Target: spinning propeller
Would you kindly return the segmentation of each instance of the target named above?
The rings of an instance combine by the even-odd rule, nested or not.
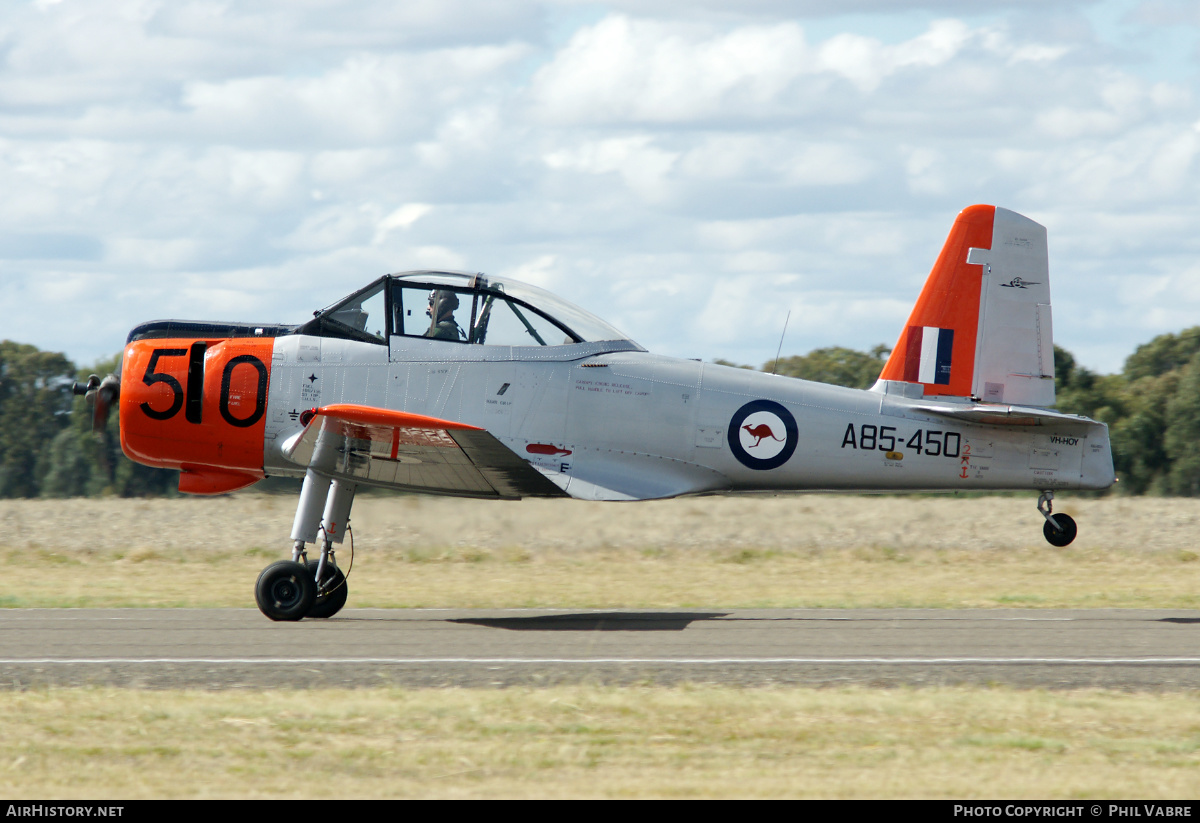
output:
[[[72,394],[85,396],[88,405],[92,412],[92,432],[101,432],[105,430],[110,411],[119,398],[120,388],[120,376],[115,374],[110,374],[102,380],[97,375],[91,374],[85,384],[77,382],[72,384]]]

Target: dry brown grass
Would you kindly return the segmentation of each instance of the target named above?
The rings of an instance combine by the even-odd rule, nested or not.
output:
[[[745,690],[710,686],[609,688],[575,686],[550,689],[176,693],[89,689],[0,693],[0,795],[8,798],[445,797],[663,797],[1194,798],[1200,761],[1200,705],[1195,696],[936,688],[912,691],[777,689]]]
[[[1032,497],[965,498],[860,496],[720,497],[628,504],[541,500],[507,503],[443,498],[362,496],[354,507],[355,555],[349,606],[406,607],[993,607],[1200,607],[1200,500],[1123,498],[1060,500],[1059,507],[1080,522],[1080,538],[1065,551],[1045,544]],[[253,606],[252,583],[264,565],[287,554],[295,500],[289,496],[244,494],[212,499],[132,500],[0,501],[0,565],[9,584],[0,595],[0,606]]]

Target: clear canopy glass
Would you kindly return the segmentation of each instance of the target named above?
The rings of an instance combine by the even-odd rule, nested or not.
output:
[[[624,341],[633,344],[628,336],[594,315],[541,288],[516,281],[458,272],[414,271],[384,277],[326,309],[316,312],[313,320],[297,328],[298,333],[354,339],[364,342],[385,344],[389,335],[430,338],[469,344],[504,346],[549,346],[590,342]]]
[[[531,345],[550,345],[566,342],[630,341],[630,337],[596,316],[546,290],[517,281],[465,273],[420,271],[392,275],[392,281],[399,285],[410,287],[448,288],[458,293],[470,292],[481,297],[503,298],[503,307],[495,310],[506,316],[510,312],[526,319],[519,321],[529,327],[536,327],[539,321],[528,316],[521,308],[530,308],[566,333],[568,340],[554,339],[530,329]],[[472,338],[471,342],[500,344],[500,340],[491,338],[482,340]],[[472,322],[479,322],[477,316]]]

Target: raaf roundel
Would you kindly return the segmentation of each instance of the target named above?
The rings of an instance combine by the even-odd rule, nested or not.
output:
[[[180,491],[210,495],[240,489],[270,475],[304,478],[291,535],[291,558],[268,565],[257,581],[259,609],[275,621],[332,616],[346,603],[348,587],[335,555],[347,535],[354,493],[360,485],[481,498],[564,496],[594,500],[640,500],[704,494],[773,491],[869,491],[1026,489],[1037,492],[1045,538],[1057,546],[1071,542],[1077,530],[1071,517],[1051,511],[1056,489],[1104,489],[1115,482],[1107,427],[1088,418],[1054,411],[1053,348],[1045,228],[1007,209],[978,205],[961,211],[874,387],[858,390],[652,354],[604,321],[547,292],[515,281],[455,272],[419,271],[383,276],[299,325],[226,324],[169,320],[139,324],[127,337],[120,373],[75,388],[93,399],[96,424],[119,402],[121,444],[131,460],[180,471]]]

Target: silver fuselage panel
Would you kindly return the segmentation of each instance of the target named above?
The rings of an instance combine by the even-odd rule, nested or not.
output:
[[[342,402],[412,413],[481,427],[574,498],[626,500],[721,492],[875,490],[1099,489],[1110,486],[1114,478],[1106,425],[1085,418],[1057,415],[988,422],[931,409],[929,402],[885,390],[862,391],[648,353],[626,340],[539,347],[470,345],[448,341],[395,336],[387,345],[297,334],[275,338],[265,437],[264,468],[268,474],[301,476],[305,469],[283,455],[280,445],[304,428],[299,417],[304,410]]]

